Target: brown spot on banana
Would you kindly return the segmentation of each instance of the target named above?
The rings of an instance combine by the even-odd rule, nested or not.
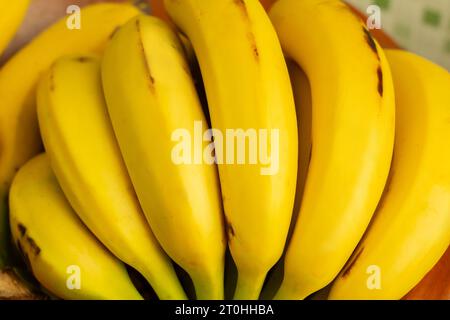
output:
[[[366,41],[370,48],[375,54],[376,57],[379,63],[381,61],[376,42],[366,27],[363,27],[363,29],[365,36]],[[383,83],[383,74],[382,69],[380,64],[377,69],[377,70],[378,83],[377,90],[380,96],[383,97],[384,90]]]
[[[53,64],[50,70],[49,81],[49,88],[50,92],[54,92],[55,90],[54,72],[53,66]]]
[[[240,8],[245,18],[247,19],[249,18],[247,8],[245,3],[244,0],[233,0],[236,5]]]
[[[27,236],[26,239],[25,239],[30,247],[31,250],[34,255],[37,256],[40,254],[41,250],[39,246],[36,243],[31,237]]]
[[[310,163],[311,163],[312,155],[313,148],[312,143],[309,151],[308,160],[308,167]]]
[[[110,41],[111,40],[120,28],[120,26],[116,26],[116,27],[112,32],[109,37]]]
[[[378,66],[377,72],[378,82],[378,87],[377,87],[380,97],[383,97],[384,90],[383,83],[383,74],[381,66]]]
[[[92,57],[84,56],[79,56],[81,57],[77,57],[76,56],[75,61],[77,61],[81,63],[85,63],[93,60]]]
[[[18,229],[21,237],[23,237],[25,234],[27,229],[26,228],[23,224],[19,223],[18,225]]]
[[[236,5],[241,11],[245,20],[248,25],[250,31],[248,33],[248,37],[247,35],[250,45],[250,47],[253,53],[256,60],[257,61],[259,61],[259,52],[254,34],[251,29],[251,24],[250,19],[246,5],[245,1],[243,0],[233,0]]]
[[[22,223],[18,223],[17,226],[21,238],[24,238],[34,255],[39,255],[41,251],[40,247],[38,246],[34,240],[28,235],[27,234],[27,229]],[[19,240],[17,242],[17,246],[20,252],[24,253],[23,249]]]
[[[136,26],[138,34],[140,51],[142,55],[143,61],[144,66],[146,71],[146,75],[148,80],[150,89],[154,92],[154,88],[155,80],[153,76],[149,65],[144,46],[142,38],[141,28],[140,21],[139,19],[136,19]]]
[[[231,223],[227,222],[227,227],[228,233],[227,231],[229,238],[231,238],[235,237],[235,232],[233,227]]]
[[[351,270],[359,258],[362,253],[364,249],[362,246],[354,256],[344,268],[342,274],[341,278],[342,277],[344,278],[350,274]]]
[[[370,48],[375,54],[377,58],[378,61],[380,61],[380,58],[375,40],[365,26],[363,29],[365,36],[366,41]]]
[[[259,61],[259,52],[254,35],[251,31],[248,35],[251,47],[256,60]]]

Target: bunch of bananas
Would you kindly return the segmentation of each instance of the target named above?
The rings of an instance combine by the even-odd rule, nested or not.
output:
[[[62,299],[143,299],[130,278],[125,265],[134,268],[148,281],[160,299],[187,299],[186,286],[182,286],[175,265],[186,271],[193,283],[196,299],[225,299],[225,287],[232,287],[235,299],[303,299],[328,286],[330,299],[400,299],[423,278],[450,246],[450,78],[448,71],[406,51],[381,49],[363,22],[340,0],[278,0],[267,13],[258,0],[165,0],[166,8],[177,29],[158,18],[142,14],[130,4],[101,3],[81,9],[82,29],[68,30],[65,19],[56,23],[13,57],[0,70],[0,268],[7,266],[17,250],[34,276],[46,291]],[[0,50],[19,22],[21,13],[3,25],[0,40]],[[194,137],[182,162],[173,159],[183,153],[176,145],[183,136]],[[227,246],[238,273],[235,287],[225,260]],[[244,132],[244,138],[229,146],[229,130]],[[27,1],[7,2],[12,11],[23,12]]]

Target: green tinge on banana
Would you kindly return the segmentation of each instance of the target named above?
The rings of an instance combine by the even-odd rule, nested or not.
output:
[[[127,273],[125,266],[110,253],[81,222],[66,199],[54,175],[47,154],[41,154],[31,160],[20,169],[13,181],[10,193],[10,225],[14,241],[38,281],[50,292],[63,299],[109,299],[116,300],[143,299],[134,287]]]

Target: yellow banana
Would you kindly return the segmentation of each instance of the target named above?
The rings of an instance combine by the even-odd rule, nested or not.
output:
[[[99,60],[95,56],[76,55],[58,60],[51,68],[50,72],[40,82],[38,90],[38,118],[44,144],[56,176],[67,198],[79,216],[91,230],[117,257],[143,274],[152,285],[160,299],[182,299],[186,298],[169,259],[159,245],[145,219],[135,194],[112,129],[103,95]]]
[[[438,261],[450,244],[450,125],[450,76],[448,71],[416,55],[398,50],[387,50],[386,54],[392,70],[396,95],[397,118],[396,123],[396,141],[389,181],[372,223],[365,236],[349,262],[335,282],[330,293],[330,299],[400,299],[414,287]]]
[[[277,32],[286,55],[302,68],[310,81],[312,94],[312,148],[310,164],[298,219],[285,258],[284,279],[275,299],[302,299],[324,287],[334,279],[354,250],[368,225],[380,198],[388,175],[392,155],[395,126],[394,93],[390,69],[383,52],[362,23],[343,2],[336,0],[279,0],[273,6],[269,14]]]
[[[7,46],[15,34],[21,23],[24,17],[26,12],[29,5],[30,0],[0,0],[0,57]]]
[[[287,60],[287,64],[294,96],[297,116],[298,136],[299,141],[298,144],[298,162],[297,183],[294,210],[287,241],[291,238],[301,203],[310,160],[312,144],[311,139],[311,123],[312,109],[311,90],[309,81],[305,73],[294,62]],[[261,299],[266,300],[272,299],[280,287],[283,277],[284,256],[270,272],[268,279],[261,294]]]
[[[20,169],[13,181],[10,194],[10,221],[13,238],[20,252],[38,280],[47,290],[63,299],[143,299],[134,287],[123,264],[108,252],[86,228],[78,218],[65,198],[50,167],[49,159],[46,154],[41,154],[31,160]]]
[[[204,80],[213,127],[224,135],[231,130],[244,132],[236,146],[228,147],[226,153],[227,161],[218,161],[223,202],[227,223],[228,243],[238,270],[238,279],[234,299],[257,299],[267,273],[282,255],[291,217],[295,191],[298,145],[295,107],[286,64],[275,32],[259,0],[189,0],[183,1],[169,0],[164,2],[174,22],[190,40],[197,55]],[[261,158],[251,161],[251,153],[259,146],[259,154],[264,153],[261,144],[266,144],[269,153],[268,162]],[[233,157],[234,149],[245,154],[246,164]],[[229,139],[238,140],[231,136],[225,143],[231,145]]]
[[[197,299],[223,299],[223,276],[225,244],[220,201],[220,192],[215,165],[190,163],[178,164],[173,157],[175,143],[171,139],[181,131],[194,137],[194,121],[206,129],[207,126],[191,76],[182,45],[175,32],[163,21],[153,17],[141,16],[134,19],[118,30],[105,51],[102,66],[102,73],[105,95],[114,130],[132,181],[141,204],[156,237],[172,259],[187,271],[193,280],[196,289]]]
[[[116,28],[140,12],[130,4],[121,4],[103,3],[85,7],[80,11],[81,23],[81,29],[68,29],[65,18],[59,21],[41,34],[6,63],[0,70],[0,207],[0,266],[2,260],[7,258],[6,249],[2,247],[7,241],[7,192],[12,179],[18,168],[42,149],[36,116],[35,101],[35,90],[37,81],[43,72],[47,70],[56,59],[66,54],[82,52],[101,52],[106,42]]]

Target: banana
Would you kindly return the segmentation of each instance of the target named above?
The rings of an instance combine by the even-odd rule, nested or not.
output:
[[[257,299],[268,271],[281,257],[289,227],[294,201],[296,183],[298,143],[295,107],[286,64],[275,32],[259,0],[188,0],[184,1],[166,0],[165,4],[171,18],[191,42],[197,55],[204,80],[213,127],[224,135],[231,130],[241,130],[246,136],[239,138],[229,137],[226,142],[229,147],[225,156],[232,161],[218,161],[223,202],[227,223],[228,243],[238,270],[238,279],[234,299]],[[262,144],[266,144],[269,155],[267,159],[261,159]],[[239,161],[239,155],[233,158],[233,148],[242,155],[245,151],[246,161]],[[259,159],[250,159],[255,147],[259,148]],[[230,145],[237,139],[241,147]],[[219,159],[224,157],[222,152]]]
[[[329,299],[400,299],[414,287],[438,261],[450,244],[450,125],[450,76],[448,71],[416,55],[399,50],[385,51],[392,70],[396,95],[396,140],[393,161],[388,184],[370,227],[348,264],[333,284]]]
[[[65,198],[51,169],[49,160],[46,154],[41,154],[31,160],[22,167],[14,178],[10,193],[10,225],[14,241],[37,279],[47,290],[61,298],[67,299],[143,299],[134,287],[123,264],[108,252],[86,228],[78,218]]]
[[[77,55],[60,59],[54,63],[48,73],[41,81],[38,87],[37,109],[42,138],[54,172],[69,202],[83,221],[91,230],[117,257],[143,274],[152,285],[160,299],[186,299],[185,295],[169,259],[159,245],[145,219],[135,194],[112,129],[103,95],[101,80],[100,60],[94,56]]]
[[[41,151],[42,147],[36,116],[35,99],[35,91],[36,85],[42,73],[46,71],[56,59],[66,54],[81,52],[101,52],[106,42],[117,27],[139,13],[137,9],[130,4],[121,4],[103,3],[85,7],[80,11],[81,23],[81,29],[77,30],[68,29],[66,25],[66,19],[62,19],[41,34],[6,63],[0,70],[0,208],[0,265],[6,262],[8,256],[7,247],[9,240],[7,224],[7,194],[12,179],[17,169],[29,159]]]
[[[29,5],[30,0],[17,0],[13,1],[7,0],[0,0],[0,57],[7,46],[15,34],[21,23],[24,17],[26,12]]]
[[[287,239],[287,243],[290,239],[298,216],[297,216],[301,203],[308,170],[312,147],[311,134],[311,123],[312,109],[311,90],[309,81],[305,73],[294,62],[287,60],[287,65],[290,77],[293,92],[297,115],[298,137],[298,162],[297,183],[294,210]],[[261,299],[266,300],[272,300],[279,288],[283,278],[283,273],[284,257],[277,262],[277,263],[271,271],[261,294]]]
[[[367,227],[379,201],[388,175],[393,149],[395,125],[395,99],[390,69],[382,50],[361,22],[342,1],[335,0],[279,0],[273,6],[269,14],[286,55],[302,68],[311,84],[312,104],[312,152],[302,202],[292,238],[288,244],[285,260],[283,281],[275,299],[302,299],[330,283],[337,275],[353,252]]]
[[[172,140],[181,132],[194,137],[194,121],[206,130],[207,126],[191,76],[182,45],[175,32],[163,21],[153,17],[141,16],[128,23],[115,34],[105,52],[102,64],[102,78],[108,109],[116,136],[137,195],[153,231],[163,248],[174,261],[188,272],[194,283],[198,299],[223,299],[223,288],[224,258],[226,243],[224,233],[220,200],[220,189],[215,165],[190,163],[178,163],[174,155],[177,144]]]

